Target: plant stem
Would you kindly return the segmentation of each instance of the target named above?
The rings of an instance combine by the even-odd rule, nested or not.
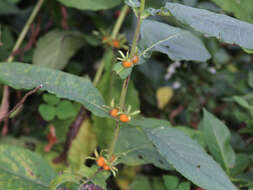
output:
[[[96,73],[93,81],[93,85],[96,87],[102,75],[104,69],[105,63],[105,62],[106,61],[102,60]]]
[[[119,126],[119,121],[116,121],[116,126],[113,139],[111,145],[110,144],[109,154],[109,158],[111,158],[113,154],[115,147],[119,134],[120,127]]]
[[[126,4],[122,9],[120,13],[120,15],[117,20],[115,25],[114,26],[111,36],[112,39],[116,38],[116,37],[118,34],[125,18],[127,12],[129,8]],[[98,83],[102,75],[104,68],[105,64],[104,60],[102,60],[96,73],[93,81],[93,85],[96,86],[97,86]]]
[[[132,58],[134,56],[135,52],[138,42],[140,29],[141,23],[142,20],[141,15],[144,10],[145,6],[145,0],[141,0],[141,4],[138,15],[137,20],[137,24],[136,29],[134,35],[133,41],[130,54],[130,58]],[[122,88],[120,99],[120,109],[124,110],[125,105],[125,101],[127,93],[128,86],[130,78],[130,74],[124,81]],[[114,151],[115,147],[119,134],[120,129],[119,122],[118,120],[116,124],[116,128],[115,130],[113,140],[109,150],[109,157],[110,159]]]
[[[129,8],[126,4],[122,9],[120,13],[120,15],[117,20],[112,32],[111,37],[113,39],[115,39],[117,36],[122,25],[124,20]]]
[[[20,46],[22,43],[29,29],[31,24],[38,13],[44,1],[45,0],[38,0],[38,1],[32,13],[26,23],[22,30],[22,31],[19,36],[11,53],[7,60],[7,62],[12,62],[14,58],[14,52],[16,52],[20,47]]]
[[[143,10],[144,12],[145,4],[145,0],[141,0],[140,10],[139,10],[137,18],[137,24],[136,29],[134,35],[133,41],[130,53],[130,59],[133,58],[133,57],[135,53],[138,42],[140,30],[141,23],[142,21],[141,17]]]

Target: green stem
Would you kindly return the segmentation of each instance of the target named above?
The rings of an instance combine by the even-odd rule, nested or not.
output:
[[[130,58],[132,58],[134,56],[136,48],[138,43],[140,28],[142,19],[141,17],[143,10],[144,12],[145,4],[145,0],[141,0],[141,4],[137,19],[137,24],[134,36],[132,45],[130,54]],[[120,99],[120,109],[124,110],[125,105],[125,101],[127,93],[128,86],[130,78],[130,74],[124,81],[122,88]],[[119,121],[117,121],[116,126],[116,128],[114,134],[113,140],[109,150],[109,158],[111,157],[114,151],[115,147],[119,134],[120,129],[119,125]]]
[[[117,20],[115,25],[114,26],[111,36],[112,39],[116,38],[116,37],[118,34],[125,18],[126,14],[128,10],[129,9],[127,5],[125,5],[122,9],[120,15]],[[96,73],[93,81],[93,85],[96,86],[97,86],[97,85],[101,78],[104,68],[105,64],[104,60],[102,60]]]
[[[112,32],[111,37],[113,39],[115,39],[117,36],[122,25],[124,20],[129,8],[126,4],[122,9],[120,13],[120,15],[117,20]]]
[[[14,55],[13,55],[15,51],[17,51],[20,47],[30,27],[30,26],[32,23],[34,19],[38,13],[44,1],[45,0],[38,0],[38,1],[32,13],[26,23],[22,30],[22,31],[19,36],[13,49],[10,56],[8,57],[7,62],[12,62],[14,58]]]
[[[104,69],[105,63],[105,62],[106,61],[102,60],[96,73],[95,77],[93,81],[93,85],[96,86],[97,86],[98,83],[102,75]]]
[[[110,144],[109,154],[109,158],[111,158],[113,154],[115,147],[119,134],[120,127],[119,126],[119,121],[115,121],[117,122],[116,125],[116,126],[113,139],[111,145]]]
[[[141,0],[140,10],[139,10],[137,18],[137,24],[136,29],[134,35],[133,41],[130,53],[130,59],[134,57],[136,49],[138,42],[140,30],[141,23],[142,21],[141,17],[143,10],[144,12],[145,4],[145,0]]]

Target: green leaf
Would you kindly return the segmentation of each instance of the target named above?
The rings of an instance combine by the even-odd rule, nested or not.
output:
[[[76,8],[82,10],[95,10],[108,9],[120,4],[121,2],[121,0],[87,0],[57,0],[66,6]]]
[[[177,130],[166,126],[163,126],[152,129],[146,129],[147,134],[149,139],[154,143],[157,148],[157,151],[179,172],[184,176],[195,184],[208,190],[236,190],[236,187],[231,183],[226,175],[219,165],[204,151],[202,147],[188,137],[183,134]]]
[[[92,127],[89,120],[84,120],[79,130],[77,135],[72,142],[71,146],[68,152],[68,159],[72,169],[75,171],[79,170],[82,164],[83,166],[85,159],[85,157],[86,157],[90,155],[96,147],[96,137],[93,131],[92,132]]]
[[[202,33],[208,37],[215,37],[223,42],[231,44],[236,44],[242,47],[242,48],[253,49],[253,25],[233,18],[223,14],[219,14],[211,12],[206,10],[195,8],[190,7],[175,3],[171,3],[167,2],[165,6],[162,10],[156,10],[157,15],[158,14],[162,12],[169,12],[178,20],[183,23],[188,25],[195,30]]]
[[[139,175],[134,179],[134,180],[130,186],[129,185],[129,189],[134,190],[167,190],[163,183],[162,179],[159,177],[150,177]]]
[[[225,124],[218,119],[213,115],[207,111],[205,109],[204,111],[204,117],[202,123],[203,128],[202,129],[203,135],[209,150],[217,161],[218,162],[222,165],[224,169],[228,170],[234,165],[236,156],[232,147],[230,144],[230,140],[231,136],[230,132]]]
[[[129,165],[134,165],[149,164],[151,163],[160,168],[167,169],[172,169],[171,167],[163,157],[159,154],[142,129],[131,126],[127,127],[128,126],[122,126],[120,130],[119,138],[118,139],[115,150],[115,153],[121,156],[120,160],[119,158],[119,163],[123,163]]]
[[[48,104],[52,106],[53,106],[59,103],[60,101],[60,99],[56,96],[52,94],[45,93],[44,95],[43,93],[42,99]]]
[[[92,84],[89,79],[85,79],[80,77],[52,69],[35,66],[27,64],[17,63],[0,63],[0,82],[1,82],[10,86],[17,89],[30,89],[38,86],[42,84],[43,86],[40,90],[45,90],[51,93],[56,95],[61,98],[65,98],[79,102],[96,115],[102,117],[108,117],[107,111],[103,108],[104,102],[103,98],[99,92]]]
[[[57,115],[59,119],[67,119],[73,117],[75,117],[78,111],[73,105],[70,101],[64,100],[59,103],[59,104],[56,108],[56,115]]]
[[[236,103],[245,108],[251,110],[253,110],[253,107],[251,106],[250,105],[243,97],[237,96],[233,96],[232,98]]]
[[[152,20],[144,20],[141,26],[141,38],[140,42],[139,47],[143,55],[147,57],[152,52],[156,51],[161,52],[166,54],[173,60],[179,61],[182,60],[207,61],[210,57],[210,55],[203,43],[199,38],[195,36],[190,32],[179,28],[173,27],[167,24]],[[159,28],[159,30],[156,29]]]
[[[106,181],[110,175],[110,172],[106,171],[103,170],[98,173],[94,176],[94,175],[99,169],[98,167],[94,165],[90,168],[84,165],[82,165],[80,171],[78,172],[88,179],[92,180],[90,181],[92,182],[96,185],[102,187],[100,188],[106,189]]]
[[[253,8],[253,2],[250,0],[236,1],[238,0],[221,0],[223,1],[217,0],[211,0],[219,6],[225,11],[230,12],[228,13],[233,13],[236,17],[242,20],[253,23],[253,14],[252,16]]]
[[[19,13],[20,12],[21,12],[14,3],[9,1],[10,0],[1,0],[0,3],[0,15],[15,14]]]
[[[247,168],[249,167],[250,163],[250,159],[248,155],[246,154],[240,153],[242,154],[237,154],[236,157],[236,161],[234,166],[231,170],[231,176],[235,176],[241,173]]]
[[[40,104],[39,108],[39,112],[43,119],[47,121],[50,121],[54,119],[55,118],[56,110],[55,108],[49,105],[45,104]]]
[[[179,190],[190,190],[191,188],[191,183],[189,182],[183,182],[179,184],[178,189]]]
[[[36,65],[52,68],[57,69],[63,69],[67,64],[69,60],[74,54],[75,52],[83,46],[84,42],[85,41],[81,38],[79,33],[68,31],[64,31],[55,30],[48,32],[45,36],[41,37],[38,42],[37,47],[35,50],[33,58],[33,64]]]
[[[80,178],[81,177],[78,177],[70,173],[65,173],[63,174],[58,176],[53,179],[50,184],[49,190],[57,190],[59,186],[67,182],[70,182],[75,184],[79,184]]]
[[[248,79],[248,83],[251,88],[253,88],[253,71],[250,71],[249,74]]]
[[[163,178],[165,186],[170,190],[178,189],[177,188],[177,187],[179,183],[179,178],[175,176],[171,175],[164,175]]]
[[[37,154],[25,149],[7,145],[0,145],[0,152],[1,153],[0,160],[0,189],[4,189],[9,190],[14,189],[35,190],[33,189],[40,190],[47,190],[49,186],[50,182],[56,175],[55,171],[51,168],[45,160],[44,160]]]

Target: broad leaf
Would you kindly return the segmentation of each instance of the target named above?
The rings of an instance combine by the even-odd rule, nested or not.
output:
[[[80,169],[79,173],[88,179],[90,179],[91,182],[96,185],[103,188],[104,189],[106,189],[106,181],[110,175],[111,173],[107,171],[103,171],[103,170],[98,173],[95,176],[94,174],[100,169],[97,166],[93,165],[92,167],[88,167],[84,165],[82,165]]]
[[[8,0],[1,0],[0,3],[0,15],[16,14],[21,12],[16,5],[12,2]]]
[[[151,129],[146,129],[147,134],[149,139],[154,143],[156,147],[158,152],[166,159],[168,163],[172,164],[174,168],[184,176],[190,180],[195,184],[207,190],[236,190],[236,187],[231,183],[226,175],[219,165],[203,150],[203,148],[194,141],[177,130],[166,126],[163,126]]]
[[[92,84],[89,79],[82,78],[80,77],[59,71],[47,68],[20,63],[0,63],[0,82],[1,82],[10,86],[17,89],[29,89],[37,87],[40,85],[44,85],[41,89],[57,95],[58,97],[76,101],[82,104],[89,110],[98,116],[104,117],[108,116],[107,111],[103,108],[104,102],[103,98],[99,92]]]
[[[226,15],[214,13],[206,10],[195,8],[190,7],[182,5],[175,3],[167,3],[163,10],[158,10],[155,12],[161,14],[169,12],[172,15],[178,20],[183,23],[188,25],[197,31],[202,33],[208,37],[215,37],[220,40],[227,43],[232,44],[236,44],[244,48],[253,49],[253,25],[233,18]]]
[[[75,184],[79,184],[79,183],[81,179],[81,178],[74,175],[70,173],[65,173],[63,174],[58,176],[51,181],[50,185],[49,190],[57,190],[59,186],[60,187],[63,184],[67,182],[70,182]]]
[[[0,189],[6,189],[35,190],[33,189],[40,190],[47,190],[49,186],[50,182],[56,175],[55,171],[50,167],[48,163],[44,160],[37,154],[25,149],[13,146],[7,145],[0,145],[0,152],[1,153],[0,160]]]
[[[56,69],[62,69],[67,65],[68,61],[80,47],[84,44],[84,40],[81,38],[79,33],[68,31],[53,30],[48,33],[44,36],[39,39],[33,58],[33,64],[41,66],[43,66]]]
[[[234,166],[231,170],[231,176],[235,176],[241,173],[247,168],[249,167],[250,163],[250,158],[247,154],[239,153],[241,154],[237,154],[236,157],[236,161]]]
[[[116,147],[115,153],[120,156],[119,164],[120,163],[124,163],[128,165],[134,165],[149,164],[151,163],[160,168],[167,169],[172,169],[171,167],[166,161],[157,151],[153,145],[147,137],[145,133],[141,128],[137,128],[133,126],[122,126],[120,130],[120,132]]]
[[[202,123],[202,130],[204,137],[205,140],[209,150],[217,161],[222,165],[224,169],[228,170],[234,165],[236,156],[230,144],[230,139],[231,135],[230,132],[225,124],[223,123],[213,115],[207,111],[205,109],[204,111],[204,117]]]
[[[201,40],[190,32],[179,28],[173,27],[167,24],[152,20],[144,20],[141,26],[141,38],[139,47],[144,57],[149,55],[151,52],[156,51],[164,53],[168,55],[172,60],[176,60],[178,61],[183,60],[206,61],[210,58],[210,54],[209,54]]]
[[[233,13],[236,17],[242,20],[253,23],[253,14],[252,16],[253,8],[253,1],[251,0],[245,0],[241,1],[233,0],[221,0],[223,1],[217,0],[211,0],[219,6],[225,11],[230,12],[228,13]]]
[[[86,157],[90,155],[96,147],[96,137],[93,131],[92,132],[92,127],[89,120],[84,120],[75,138],[72,142],[71,146],[68,152],[68,159],[70,163],[72,168],[75,171],[80,169],[81,165],[83,165]]]
[[[87,0],[57,0],[66,6],[76,8],[82,10],[95,10],[108,9],[120,4],[121,2],[121,0]]]

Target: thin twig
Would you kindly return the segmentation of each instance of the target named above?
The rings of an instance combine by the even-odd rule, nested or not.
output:
[[[0,117],[0,122],[4,119],[8,117],[14,112],[17,110],[22,106],[23,106],[24,103],[29,96],[35,93],[44,86],[41,85],[36,88],[26,93],[22,99],[14,106],[12,110],[11,110],[7,113]]]

